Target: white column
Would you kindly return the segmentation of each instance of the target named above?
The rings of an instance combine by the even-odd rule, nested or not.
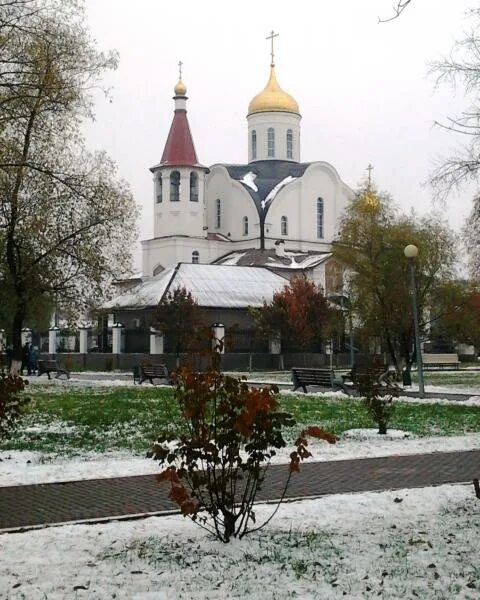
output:
[[[164,354],[164,337],[162,332],[158,331],[151,327],[150,330],[150,354]]]
[[[24,346],[26,342],[31,342],[31,329],[27,328],[23,328],[21,332],[21,343],[22,347]]]
[[[269,339],[269,353],[272,354],[281,354],[281,340],[280,335],[277,335]]]
[[[58,337],[58,333],[60,328],[56,326],[55,326],[49,329],[49,354],[56,354],[57,350]]]
[[[219,351],[221,355],[225,353],[225,327],[222,323],[212,324],[212,344],[213,350]]]
[[[122,353],[122,335],[123,325],[120,323],[115,323],[112,327],[112,354],[118,354]]]
[[[88,351],[88,328],[84,327],[80,327],[79,330],[79,352],[82,354],[86,354]]]

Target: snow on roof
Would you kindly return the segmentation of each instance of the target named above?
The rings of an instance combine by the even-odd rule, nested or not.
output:
[[[240,259],[244,256],[245,256],[246,252],[235,252],[229,255],[223,260],[222,260],[220,264],[224,265],[229,266],[237,265]]]
[[[251,171],[247,172],[240,181],[250,188],[256,192],[258,192],[258,188],[256,184],[254,182],[257,176],[256,174]]]
[[[282,180],[274,186],[274,188],[269,192],[264,201],[265,205],[266,204],[272,201],[280,190],[286,185],[292,181],[293,181],[297,178],[290,175],[289,175]]]
[[[261,306],[264,300],[268,302],[272,299],[274,293],[281,290],[287,282],[285,278],[261,267],[243,267],[227,265],[212,265],[181,263],[147,280],[140,285],[124,294],[117,297],[103,307],[107,309],[120,308],[139,308],[158,305],[167,290],[171,291],[177,288],[185,287],[192,295],[195,301],[202,307],[243,308],[250,306]]]
[[[124,293],[119,295],[104,305],[104,309],[119,308],[128,308],[139,307],[156,306],[162,297],[166,290],[174,273],[175,265],[163,271],[158,275],[148,279],[137,286]]]
[[[290,252],[285,252],[284,257],[290,259],[290,264],[287,264],[278,260],[278,257],[268,257],[268,266],[280,269],[295,269],[302,270],[320,265],[332,255],[330,254],[317,254],[313,255],[297,254]]]

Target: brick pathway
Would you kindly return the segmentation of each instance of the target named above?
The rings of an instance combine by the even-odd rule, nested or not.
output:
[[[112,518],[129,518],[147,513],[165,514],[177,508],[167,497],[167,485],[158,483],[154,474],[59,483],[0,487],[0,530],[11,530],[76,521],[94,521]],[[378,458],[307,463],[302,466],[300,473],[294,473],[286,497],[296,498],[339,493],[421,487],[449,483],[471,482],[475,478],[480,477],[480,450],[398,456]],[[275,465],[270,468],[263,489],[258,496],[258,500],[276,500],[280,495],[288,472],[286,465]]]

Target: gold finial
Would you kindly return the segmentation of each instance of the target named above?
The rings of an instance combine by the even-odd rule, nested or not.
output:
[[[274,38],[279,36],[279,34],[274,32],[273,29],[268,37],[267,35],[267,40],[270,39],[271,41],[271,67],[273,67],[275,66],[274,57]]]
[[[185,85],[182,80],[182,70],[183,62],[179,60],[178,64],[179,72],[179,79],[176,85],[175,84],[174,92],[176,96],[185,96],[187,89]]]
[[[371,189],[371,172],[374,168],[370,163],[366,169],[368,172],[368,190],[370,193]]]

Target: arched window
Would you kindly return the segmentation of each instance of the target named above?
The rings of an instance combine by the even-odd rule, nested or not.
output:
[[[216,199],[216,206],[215,223],[215,227],[220,229],[221,225],[221,201],[220,199]]]
[[[291,129],[288,129],[286,133],[286,156],[289,160],[293,158],[293,133]]]
[[[162,180],[162,176],[160,172],[157,176],[156,181],[156,201],[157,203],[161,203],[163,199]]]
[[[170,176],[170,202],[176,202],[180,201],[180,173],[177,171],[173,171]]]
[[[192,252],[192,263],[194,264],[198,264],[199,262],[199,252],[195,250],[195,251]]]
[[[285,235],[284,236],[288,235],[288,221],[286,216],[282,216],[281,219],[281,235]]]
[[[268,128],[267,133],[267,156],[272,159],[275,155],[275,133],[273,128]]]
[[[198,176],[196,172],[191,172],[190,175],[190,201],[193,202],[198,202],[199,196]]]
[[[324,202],[322,198],[318,198],[317,201],[317,238],[323,238],[324,236]]]
[[[251,152],[252,160],[256,160],[257,156],[257,135],[255,130],[252,131],[251,144]]]
[[[246,216],[244,216],[242,220],[243,226],[243,235],[246,236],[247,236],[249,232],[249,228],[248,217]]]

